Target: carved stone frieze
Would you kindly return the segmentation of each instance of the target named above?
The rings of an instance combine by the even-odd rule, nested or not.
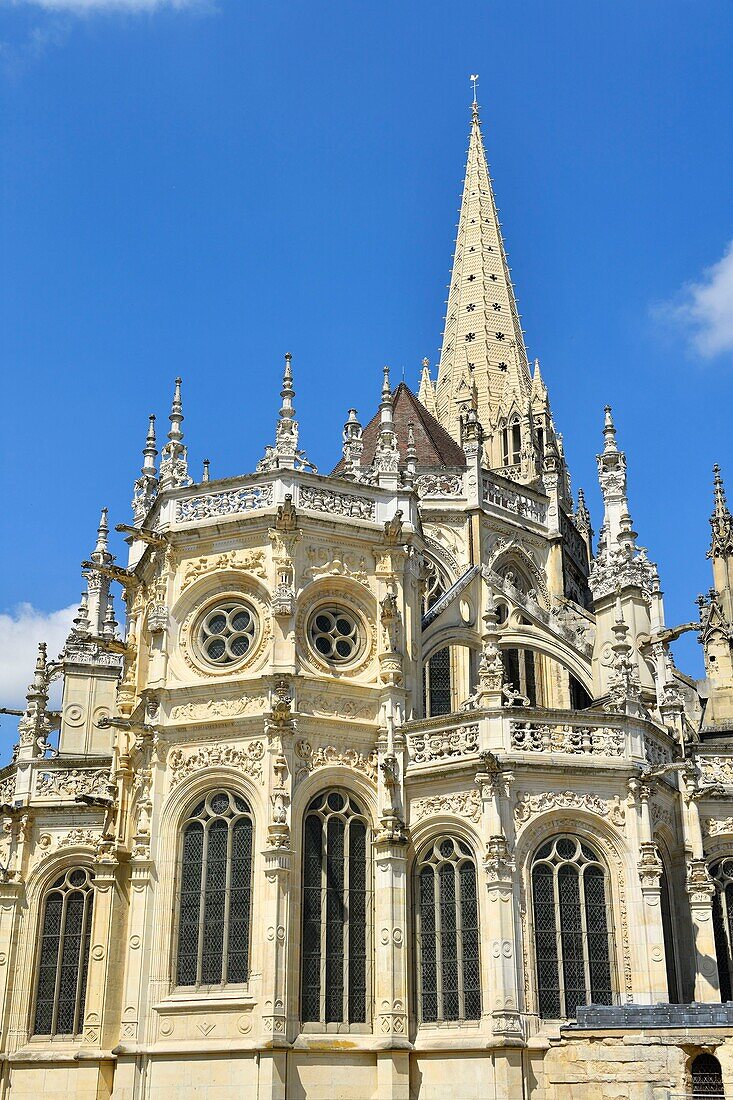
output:
[[[704,784],[715,784],[733,788],[733,756],[702,756],[698,758],[700,768],[701,779]]]
[[[299,713],[322,716],[342,718],[353,720],[376,721],[377,715],[377,705],[375,701],[356,699],[323,691],[305,689],[298,692],[297,704]]]
[[[168,765],[171,776],[171,787],[174,787],[194,772],[208,768],[225,766],[234,768],[256,780],[261,780],[263,774],[262,761],[265,750],[264,742],[256,739],[240,747],[229,744],[205,746],[193,750],[176,747],[171,749],[168,755]]]
[[[479,792],[475,787],[467,791],[427,797],[414,800],[411,804],[411,819],[416,823],[424,818],[445,813],[454,814],[468,819],[475,822],[479,822],[482,811],[482,800]]]
[[[375,501],[367,497],[358,496],[354,494],[325,489],[315,486],[300,485],[298,505],[303,508],[344,516],[374,521],[376,513],[376,506]]]
[[[263,550],[233,551],[216,555],[202,556],[185,564],[183,572],[182,590],[186,589],[191,583],[207,573],[229,570],[248,572],[261,579],[266,579],[265,556]]]
[[[223,698],[194,701],[172,706],[170,714],[170,721],[179,723],[208,721],[213,718],[227,718],[238,717],[249,714],[263,713],[268,707],[268,701],[263,694],[255,694],[229,699]]]
[[[363,584],[367,584],[368,576],[365,555],[359,552],[347,550],[339,547],[331,547],[312,545],[306,551],[309,564],[305,576],[315,579],[327,576],[342,576],[351,578]]]
[[[222,492],[197,495],[176,502],[176,522],[196,521],[242,513],[264,508],[272,504],[273,496],[273,484],[260,484]]]
[[[55,798],[73,800],[82,794],[103,797],[110,797],[110,772],[105,769],[60,769],[36,771],[34,786],[34,796],[40,798]]]
[[[336,765],[346,767],[357,771],[375,785],[377,781],[377,752],[361,753],[353,748],[342,748],[332,745],[318,747],[314,748],[308,740],[302,739],[296,743],[295,750],[300,762],[295,774],[295,784],[317,768]]]
[[[710,837],[714,837],[722,835],[733,835],[733,817],[728,817],[724,818],[702,818],[702,827],[704,834]]]
[[[552,724],[511,722],[511,748],[517,751],[581,754],[599,755],[617,757],[623,756],[625,747],[624,730],[610,727],[579,726],[564,724]]]
[[[519,793],[514,811],[515,820],[521,824],[546,811],[556,809],[578,809],[590,812],[607,819],[615,826],[623,828],[625,824],[625,811],[619,798],[605,799],[593,794],[571,791],[561,792],[544,792],[536,794]]]
[[[435,473],[421,475],[416,479],[415,488],[419,497],[423,499],[434,497],[463,497],[463,481],[460,474]]]

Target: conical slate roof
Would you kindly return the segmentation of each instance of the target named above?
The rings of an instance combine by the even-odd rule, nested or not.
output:
[[[467,464],[463,450],[422,404],[405,383],[401,381],[393,395],[393,422],[401,457],[401,466],[405,465],[408,442],[408,424],[412,422],[418,467],[439,467],[462,468]],[[380,415],[378,411],[363,430],[363,444],[362,467],[367,468],[373,463],[380,430]],[[344,471],[343,459],[332,472],[336,477]]]

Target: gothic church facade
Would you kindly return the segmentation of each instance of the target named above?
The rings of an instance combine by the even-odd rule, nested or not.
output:
[[[528,364],[475,103],[438,378],[425,365],[418,396],[384,376],[378,412],[364,427],[351,409],[343,430],[343,457],[331,475],[318,474],[300,448],[291,358],[286,356],[274,441],[252,473],[194,483],[188,470],[179,379],[159,460],[152,417],[126,535],[128,562],[114,562],[104,510],[74,627],[57,661],[40,648],[12,762],[0,772],[0,1042],[3,1095],[19,1100],[166,1100],[172,1093],[187,1100],[593,1100],[605,1097],[733,1096],[733,522],[716,468],[710,554],[714,582],[693,623],[667,624],[659,572],[636,542],[627,495],[627,464],[609,408],[599,429],[598,472],[605,510],[596,541],[582,493],[575,499],[539,363]],[[675,666],[669,644],[686,629],[699,632],[707,678],[698,684]],[[49,684],[63,678],[62,710],[48,710]],[[115,621],[114,590],[123,593],[124,626]]]

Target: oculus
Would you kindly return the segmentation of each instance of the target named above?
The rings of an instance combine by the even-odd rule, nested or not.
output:
[[[244,661],[253,649],[258,633],[258,619],[252,606],[240,598],[232,598],[209,605],[200,617],[194,634],[199,657],[209,665],[219,668],[229,668]]]

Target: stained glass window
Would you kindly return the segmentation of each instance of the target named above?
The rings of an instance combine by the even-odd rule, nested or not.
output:
[[[367,822],[357,802],[346,791],[330,790],[320,794],[309,803],[304,825],[302,922],[301,1016],[304,1023],[339,1023],[358,1024],[367,1022],[369,921],[371,893],[368,856],[369,834]]]
[[[444,836],[432,842],[417,863],[414,888],[417,959],[418,1016],[422,1023],[480,1019],[481,1011],[478,906],[475,862],[467,845],[457,838]]]
[[[250,808],[242,798],[227,791],[218,790],[210,794],[194,808],[183,829],[181,864],[179,877],[178,938],[176,982],[178,986],[193,987],[221,986],[247,982],[249,975],[249,958],[252,879],[253,826]]]
[[[42,924],[34,1020],[34,1033],[38,1035],[79,1035],[83,1030],[94,893],[92,874],[85,869],[75,868],[66,872],[55,882],[45,897]]]
[[[554,1019],[575,1017],[578,1005],[591,1004],[612,1004],[614,995],[612,973],[613,942],[606,869],[590,847],[574,836],[559,836],[543,845],[535,857],[532,869],[532,887],[537,984],[540,1017]]]

